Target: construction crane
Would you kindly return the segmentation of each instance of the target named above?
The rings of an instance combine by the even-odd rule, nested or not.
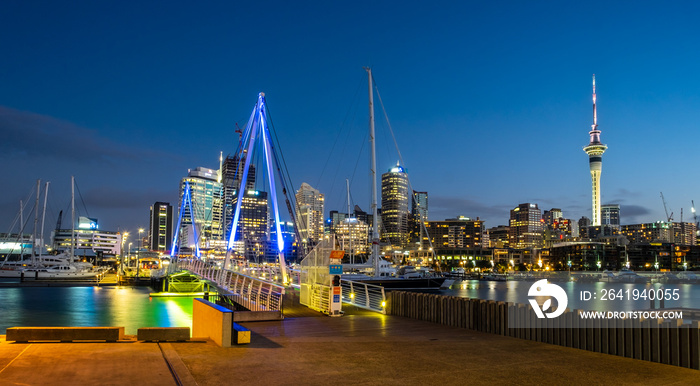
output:
[[[661,191],[661,196],[665,212],[667,220],[668,223],[672,222],[673,216],[673,212],[669,215],[667,208],[667,205],[663,194]]]

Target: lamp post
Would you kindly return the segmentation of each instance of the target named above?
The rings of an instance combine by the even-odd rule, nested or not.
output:
[[[137,263],[136,261],[137,267],[137,277],[141,276],[140,275],[140,250],[142,247],[142,242],[143,240],[141,235],[144,231],[143,227],[138,229],[139,237],[139,248],[137,251]]]
[[[133,243],[130,242],[128,245],[129,246],[128,251],[128,256],[127,261],[128,259],[128,265],[130,265],[131,255],[131,247]]]
[[[124,266],[125,262],[124,255],[124,247],[128,238],[129,234],[128,232],[124,232],[124,233],[122,237],[121,249],[121,253],[120,270],[123,275],[124,273]]]

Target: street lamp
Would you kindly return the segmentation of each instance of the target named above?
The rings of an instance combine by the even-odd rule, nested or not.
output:
[[[121,248],[121,253],[120,270],[123,275],[124,271],[124,266],[125,262],[124,255],[124,247],[128,238],[129,234],[128,232],[124,232],[122,237]]]
[[[139,248],[137,251],[137,263],[136,261],[137,267],[137,277],[139,277],[140,273],[140,250],[142,247],[142,242],[143,240],[141,235],[144,231],[143,227],[138,229],[139,235]]]
[[[129,246],[128,251],[128,265],[130,266],[131,262],[130,264],[131,256],[131,248],[133,243],[130,242],[128,245]]]

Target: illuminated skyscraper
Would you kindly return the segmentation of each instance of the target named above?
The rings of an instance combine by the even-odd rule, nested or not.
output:
[[[301,237],[306,238],[308,243],[312,246],[318,243],[323,238],[324,232],[324,195],[312,187],[307,183],[303,183],[296,194],[297,212]]]
[[[543,240],[543,224],[541,212],[536,204],[524,203],[510,211],[509,236],[509,244],[511,248],[520,249],[541,248]]]
[[[403,247],[409,242],[409,202],[408,177],[404,170],[401,166],[397,165],[391,169],[386,173],[382,174],[381,187],[382,227],[380,234],[383,241],[396,246]]]
[[[267,192],[252,190],[246,190],[243,195],[239,219],[235,237],[234,248],[238,253],[244,256],[251,261],[260,262],[266,253],[267,243],[269,239],[269,227],[268,198]],[[235,208],[238,200],[238,194],[234,190],[232,203]]]
[[[610,204],[606,205],[601,205],[601,225],[607,225],[615,228],[619,230],[620,228],[620,204]]]
[[[223,193],[223,209],[222,217],[225,240],[228,240],[232,225],[235,194],[241,187],[240,179],[243,174],[243,170],[245,158],[241,159],[237,156],[228,156],[222,161],[222,165],[220,170]],[[251,164],[246,184],[242,189],[251,190],[255,190],[255,165]]]
[[[223,238],[223,234],[221,217],[222,213],[222,185],[218,180],[218,172],[207,168],[200,167],[189,171],[188,176],[181,180],[180,197],[179,201],[182,202],[185,190],[186,181],[188,182],[191,190],[191,198],[194,214],[190,216],[189,207],[186,207],[181,226],[180,241],[181,246],[190,246],[196,242],[202,247],[211,247],[212,241],[220,243]],[[192,240],[193,236],[191,218],[194,219],[199,240]]]
[[[601,226],[601,212],[600,189],[600,179],[602,168],[602,156],[608,147],[600,141],[600,131],[597,127],[596,95],[595,88],[595,75],[593,75],[593,120],[592,129],[589,133],[590,135],[590,143],[583,149],[589,157],[589,165],[592,182],[592,226]]]
[[[412,232],[411,241],[418,241],[422,239],[422,236],[426,236],[423,228],[423,224],[428,221],[428,192],[423,192],[413,191],[413,197],[411,214]]]
[[[173,230],[173,208],[169,203],[159,202],[155,202],[150,209],[149,244],[150,251],[169,252],[172,244]]]

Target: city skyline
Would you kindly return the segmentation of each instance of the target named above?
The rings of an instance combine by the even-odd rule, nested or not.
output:
[[[694,145],[697,131],[700,79],[694,69],[696,54],[685,48],[696,44],[697,28],[691,18],[698,4],[673,4],[660,10],[644,2],[631,9],[613,4],[560,5],[507,3],[508,7],[471,3],[441,7],[415,4],[396,13],[395,2],[379,3],[367,14],[361,4],[338,5],[270,3],[263,26],[250,16],[260,12],[251,5],[212,5],[207,10],[177,2],[167,11],[150,2],[136,10],[116,4],[77,3],[72,10],[54,4],[11,3],[1,19],[0,40],[6,54],[0,75],[4,87],[0,91],[0,153],[9,183],[0,202],[0,233],[5,232],[38,179],[51,181],[47,229],[52,229],[58,211],[68,208],[70,176],[75,175],[87,212],[81,213],[98,219],[103,230],[147,228],[150,205],[161,200],[178,208],[178,182],[196,167],[218,168],[219,153],[234,155],[237,143],[236,124],[243,127],[259,92],[265,92],[275,130],[296,191],[305,181],[326,196],[326,210],[345,211],[345,179],[349,177],[354,204],[369,212],[366,79],[362,66],[371,66],[414,190],[429,192],[430,221],[463,216],[483,219],[488,227],[508,224],[508,212],[522,203],[537,203],[542,210],[561,208],[565,218],[591,217],[590,176],[583,147],[591,127],[590,76],[596,74],[598,122],[608,149],[601,186],[601,204],[619,204],[622,224],[665,220],[662,191],[675,220],[693,221],[690,207],[699,186],[682,167],[698,162]],[[378,133],[378,174],[388,171],[398,161],[379,100],[375,99]]]

